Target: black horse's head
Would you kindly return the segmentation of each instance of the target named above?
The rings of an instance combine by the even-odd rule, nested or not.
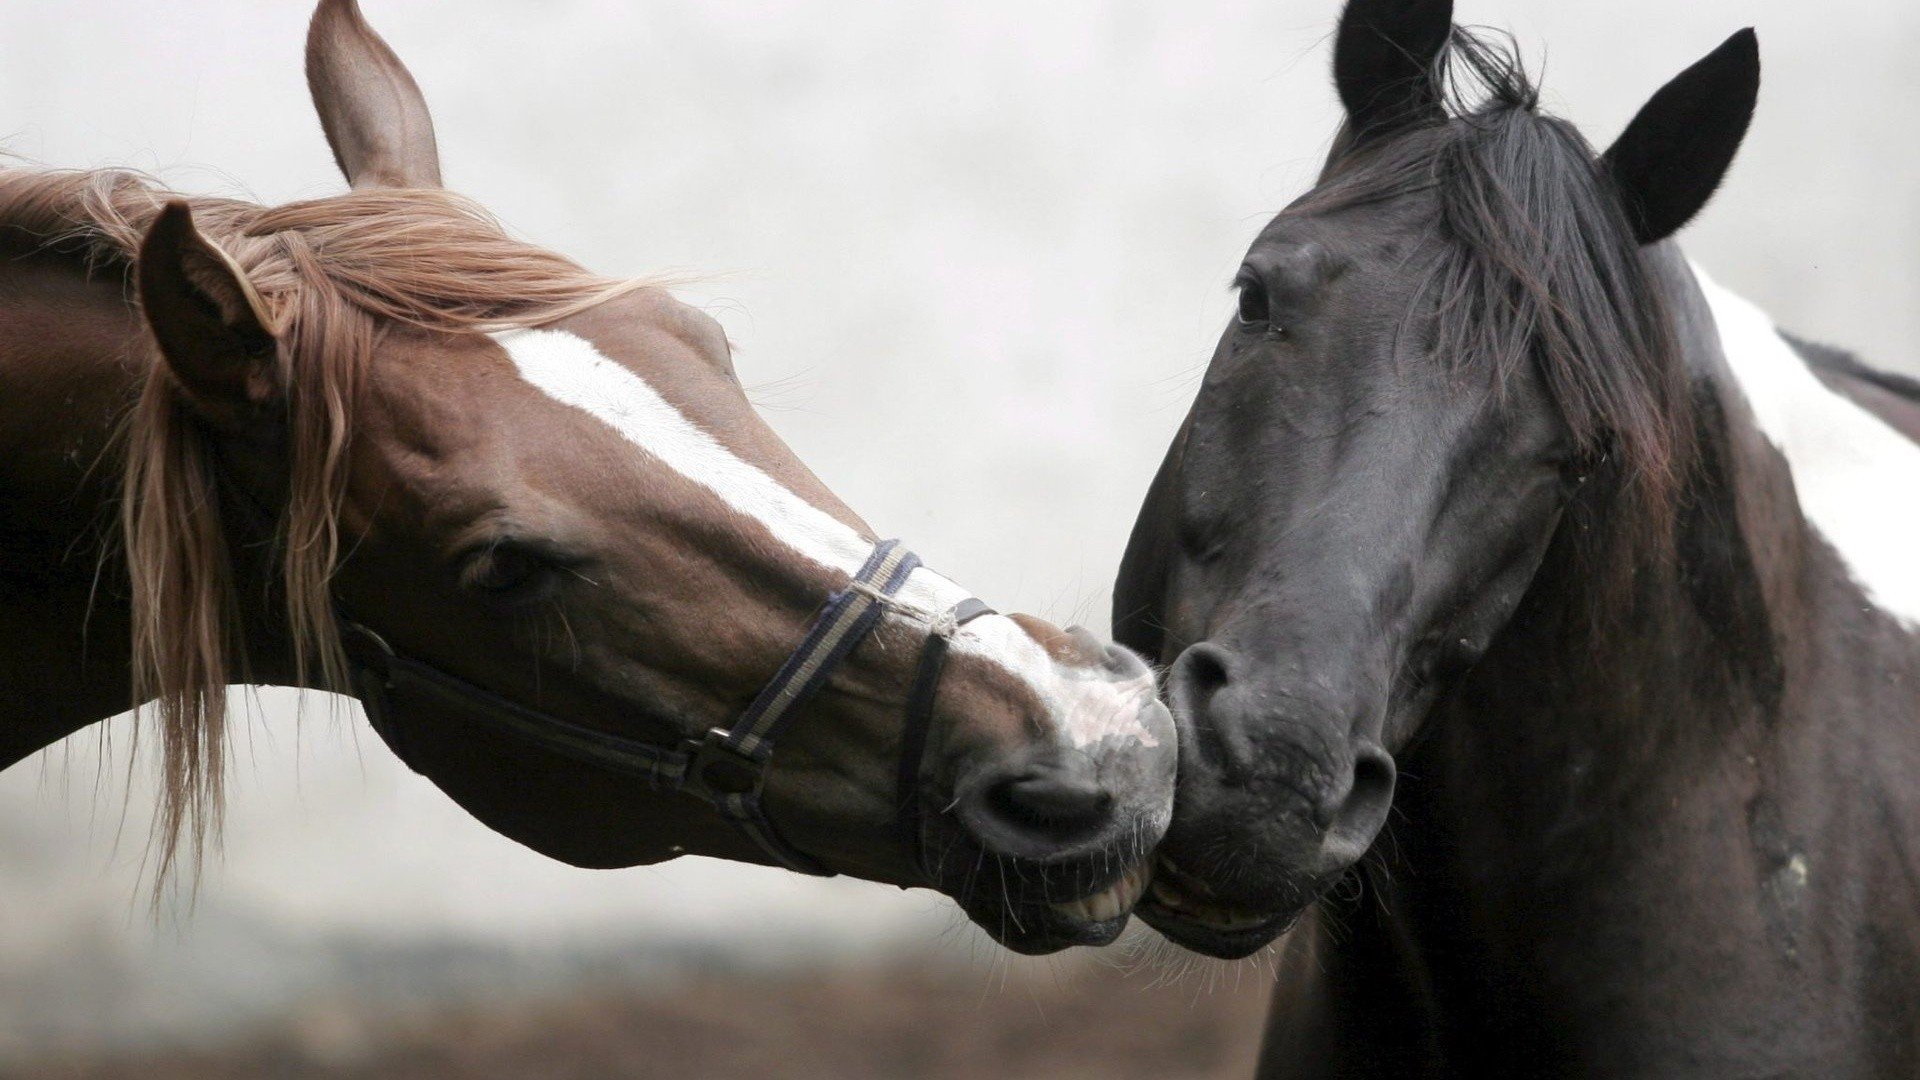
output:
[[[1169,665],[1166,691],[1183,727],[1177,811],[1143,915],[1179,943],[1220,956],[1240,955],[1262,946],[1369,850],[1390,814],[1399,754],[1433,708],[1513,617],[1555,539],[1636,518],[1657,532],[1682,470],[1686,386],[1650,245],[1665,239],[1706,203],[1746,131],[1758,85],[1757,45],[1750,30],[1737,35],[1657,94],[1607,154],[1596,156],[1570,124],[1537,113],[1535,91],[1508,52],[1452,26],[1448,0],[1350,0],[1335,45],[1334,76],[1348,116],[1317,186],[1272,221],[1251,245],[1235,280],[1240,302],[1138,521],[1115,595],[1118,636]]]

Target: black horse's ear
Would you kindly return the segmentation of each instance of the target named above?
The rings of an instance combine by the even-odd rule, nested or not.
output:
[[[1645,245],[1667,238],[1687,223],[1708,201],[1722,181],[1748,129],[1756,103],[1760,74],[1757,36],[1750,28],[1741,30],[1659,90],[1639,112],[1602,159],[1620,193],[1637,238]]]
[[[1348,114],[1350,135],[1355,142],[1403,124],[1438,118],[1442,108],[1433,69],[1452,32],[1453,0],[1349,0],[1341,19],[1334,46],[1334,78],[1339,95]]]
[[[283,390],[272,323],[265,304],[233,259],[197,231],[187,202],[175,200],[168,203],[150,226],[140,248],[135,272],[143,313],[168,367],[202,417],[226,427],[242,424],[279,399]]]

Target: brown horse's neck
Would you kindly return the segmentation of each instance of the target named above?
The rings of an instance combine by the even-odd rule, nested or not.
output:
[[[131,707],[129,617],[124,567],[119,558],[118,508],[121,468],[113,436],[152,360],[147,335],[117,270],[90,275],[77,259],[23,244],[0,230],[0,638],[0,769],[78,730]],[[277,671],[270,647],[249,646],[255,677],[268,681]],[[242,585],[240,594],[258,598],[263,590]]]

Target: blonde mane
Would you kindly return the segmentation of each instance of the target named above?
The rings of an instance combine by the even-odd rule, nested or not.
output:
[[[563,257],[512,238],[475,202],[438,189],[377,189],[271,207],[228,198],[190,198],[198,230],[232,257],[265,302],[277,331],[278,362],[285,379],[289,496],[276,525],[279,589],[297,680],[302,685],[345,689],[344,665],[330,588],[341,550],[338,515],[361,380],[383,334],[392,326],[444,333],[478,332],[556,321],[648,283],[596,276]],[[124,468],[120,529],[131,592],[133,705],[160,729],[162,794],[155,830],[158,886],[166,881],[183,853],[195,869],[219,829],[226,756],[226,687],[247,674],[244,644],[233,631],[238,619],[231,554],[222,528],[212,438],[193,415],[155,347],[149,348],[137,401],[124,419],[118,443]],[[86,259],[92,269],[128,278],[145,230],[166,202],[179,197],[148,177],[121,170],[69,171],[0,168],[0,225]]]

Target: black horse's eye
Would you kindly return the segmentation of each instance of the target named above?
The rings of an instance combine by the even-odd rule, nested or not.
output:
[[[1235,283],[1238,290],[1238,322],[1244,326],[1266,325],[1270,319],[1270,307],[1266,290],[1258,280],[1243,274]]]
[[[509,544],[500,544],[481,551],[469,559],[461,575],[461,582],[464,587],[492,599],[516,598],[535,590],[551,576],[552,564],[538,554],[525,548]]]

